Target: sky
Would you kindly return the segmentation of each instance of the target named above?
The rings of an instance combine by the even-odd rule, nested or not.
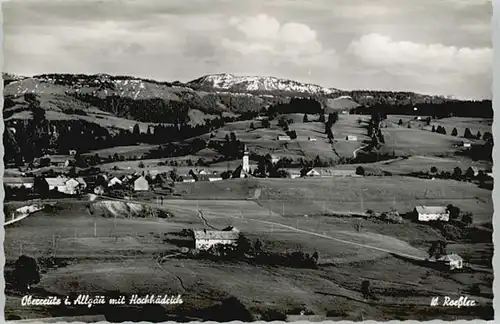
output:
[[[186,82],[208,74],[221,73],[244,75],[273,76],[347,90],[361,89],[410,91],[469,99],[491,98],[493,55],[491,36],[492,0],[193,0],[11,0],[2,4],[3,20],[4,71],[28,76],[45,73],[71,73],[129,75],[160,80]]]

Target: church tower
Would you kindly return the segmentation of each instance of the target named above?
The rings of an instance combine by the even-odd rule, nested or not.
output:
[[[249,166],[249,154],[246,144],[244,147],[243,163],[242,166],[242,171],[247,172],[249,172],[250,167]]]

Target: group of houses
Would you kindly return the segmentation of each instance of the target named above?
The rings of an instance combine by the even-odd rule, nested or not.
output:
[[[40,182],[45,182],[47,188],[51,191],[57,191],[66,194],[70,195],[74,195],[79,194],[83,192],[87,189],[87,183],[82,177],[70,178],[63,176],[56,177],[48,177],[40,179]],[[4,177],[3,181],[5,186],[12,188],[20,188],[33,189],[35,186],[35,178],[29,177]]]

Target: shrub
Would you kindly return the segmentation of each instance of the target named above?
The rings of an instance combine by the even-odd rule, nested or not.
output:
[[[473,171],[472,167],[470,167],[466,170],[465,175],[465,176],[469,178],[473,178],[475,174],[474,169]]]
[[[138,167],[140,168],[144,168],[145,166],[143,162],[141,162],[143,161],[139,162]]]
[[[403,125],[403,123],[402,119],[399,119],[398,124],[399,125]]]
[[[458,132],[456,128],[454,128],[451,133],[452,136],[457,136],[458,134]]]
[[[371,297],[370,286],[370,282],[368,280],[364,280],[361,285],[361,290],[364,299],[369,299]]]
[[[40,283],[40,270],[36,261],[34,258],[25,255],[21,255],[18,259],[15,264],[15,268],[13,274],[14,281],[18,288],[22,290],[28,290],[30,285]]]
[[[461,218],[462,222],[467,225],[471,225],[473,222],[473,217],[472,213],[468,212],[466,213],[464,213]]]
[[[356,169],[355,173],[357,174],[355,175],[359,175],[363,176],[365,175],[365,171],[363,167],[362,166],[358,166]]]
[[[432,173],[436,173],[438,171],[436,167],[434,165],[433,168],[432,166],[430,170],[431,172]]]
[[[472,285],[469,289],[470,294],[475,295],[476,295],[476,296],[481,294],[480,284],[476,283]]]
[[[308,121],[308,117],[307,114],[304,114],[303,121],[305,123],[309,122]]]

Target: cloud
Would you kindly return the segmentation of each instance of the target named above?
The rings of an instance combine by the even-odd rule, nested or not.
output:
[[[426,44],[407,41],[397,41],[379,34],[369,34],[352,41],[347,50],[345,59],[360,75],[366,70],[388,84],[398,83],[400,87],[428,93],[450,94],[457,95],[463,94],[471,98],[476,97],[491,97],[490,86],[486,86],[491,82],[493,52],[491,48],[474,48],[447,46],[440,44]]]
[[[397,41],[393,40],[389,37],[377,34],[369,34],[362,37],[358,40],[353,41],[349,46],[347,52],[355,57],[368,66],[385,69],[392,72],[405,71],[410,74],[413,73],[431,72],[442,73],[454,73],[468,75],[475,75],[488,73],[492,68],[492,64],[493,52],[491,48],[469,48],[465,47],[461,48],[439,44],[424,44],[407,41]]]
[[[221,40],[221,45],[226,49],[237,53],[242,56],[257,56],[275,61],[284,61],[298,65],[309,65],[324,64],[328,62],[331,66],[335,65],[336,57],[334,49],[324,49],[322,45],[318,40],[316,31],[305,24],[296,22],[291,22],[281,23],[275,18],[262,13],[258,15],[250,17],[234,17],[229,19],[229,25],[241,33],[243,37],[226,37]]]

